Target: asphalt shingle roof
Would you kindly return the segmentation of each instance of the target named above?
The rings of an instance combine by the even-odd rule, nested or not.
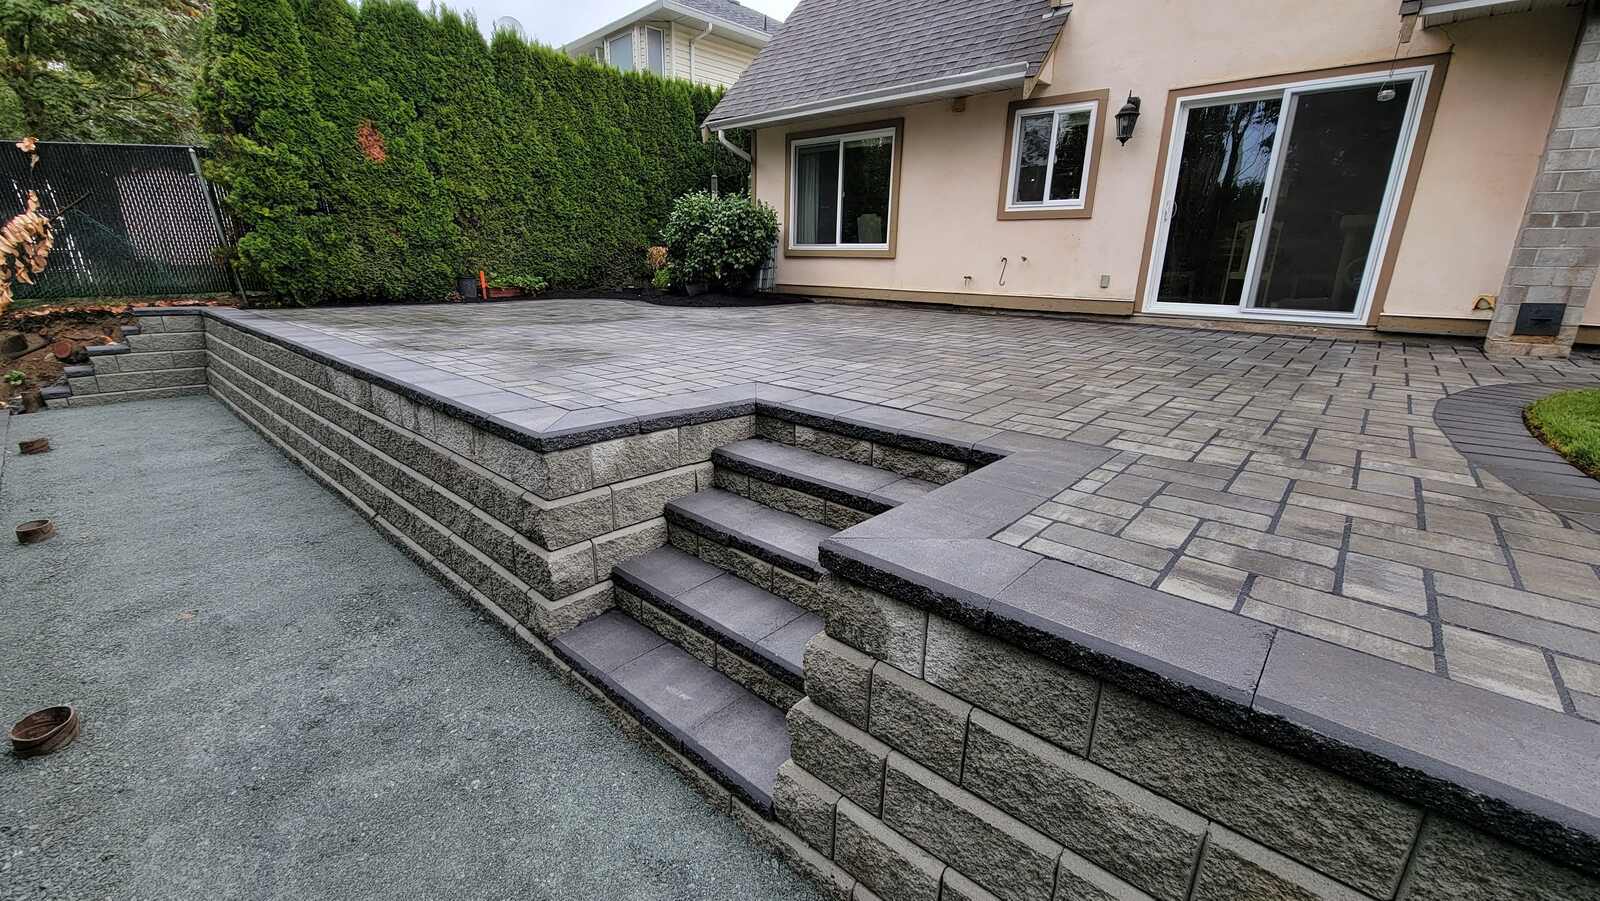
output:
[[[1028,74],[1035,74],[1067,18],[1066,10],[1053,10],[1050,0],[803,0],[707,119],[710,125],[807,104],[1010,64],[1028,63]]]
[[[774,33],[782,22],[769,17],[758,11],[750,9],[733,0],[674,0],[680,5],[753,30],[769,33]]]

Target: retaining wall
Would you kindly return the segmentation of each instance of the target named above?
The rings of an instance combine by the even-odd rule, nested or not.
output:
[[[610,569],[616,563],[666,543],[663,504],[711,484],[710,452],[715,446],[750,436],[754,427],[752,416],[676,427],[545,453],[528,449],[426,405],[327,366],[219,321],[209,320],[205,329],[210,390],[235,412],[290,453],[314,475],[337,490],[420,561],[475,598],[490,602],[542,638],[557,634],[613,606]]]
[[[899,901],[1102,899],[1328,899],[1600,898],[1600,882],[1457,822],[1030,653],[837,577],[826,633],[806,649],[806,698],[791,709],[792,759],[780,772],[773,798],[777,820],[877,897]]]
[[[122,343],[88,348],[90,366],[69,367],[67,382],[70,393],[65,399],[70,406],[85,406],[204,393],[207,389],[204,319],[199,308],[155,308],[136,311],[137,328],[126,330]]]
[[[1535,831],[1509,843],[1450,797],[1434,797],[1426,778],[1409,785],[1362,779],[1280,749],[1293,743],[1225,727],[1203,713],[1154,699],[1149,673],[1132,656],[1110,669],[1051,660],[915,602],[850,580],[829,562],[815,599],[828,624],[805,652],[805,694],[788,711],[793,757],[778,774],[773,821],[762,818],[549,654],[543,641],[616,604],[610,566],[667,542],[664,503],[713,485],[712,450],[754,434],[953,486],[994,456],[932,453],[934,441],[827,427],[823,419],[756,402],[632,434],[533,447],[453,415],[448,404],[428,404],[210,315],[201,330],[164,331],[199,336],[211,393],[364,514],[419,562],[511,624],[577,685],[584,686],[629,734],[655,747],[709,799],[836,897],[894,901],[1273,898],[1392,899],[1481,898],[1600,899],[1600,861],[1573,859],[1565,846],[1540,847]],[[836,511],[841,527],[862,520],[864,511]]]

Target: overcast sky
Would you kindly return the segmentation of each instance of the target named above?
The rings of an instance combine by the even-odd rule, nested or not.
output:
[[[511,15],[521,22],[527,36],[550,45],[559,46],[583,36],[647,4],[651,0],[443,0],[443,5],[462,12],[475,12],[480,26],[488,31],[492,23],[501,16]],[[740,0],[744,5],[764,14],[780,19],[787,18],[798,0]]]

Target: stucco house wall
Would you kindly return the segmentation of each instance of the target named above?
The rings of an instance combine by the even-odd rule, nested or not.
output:
[[[756,192],[786,219],[786,138],[790,133],[904,117],[897,248],[894,259],[786,258],[778,255],[779,286],[814,293],[1051,310],[1126,313],[1141,307],[1136,296],[1148,249],[1170,94],[1174,90],[1279,76],[1291,82],[1300,73],[1391,61],[1400,25],[1393,0],[1216,0],[1202,5],[1182,0],[1087,0],[1076,4],[1034,97],[1109,90],[1108,120],[1130,91],[1145,101],[1136,133],[1127,146],[1118,146],[1111,126],[1096,149],[1100,159],[1091,218],[999,221],[995,201],[1003,178],[1008,105],[1021,91],[972,96],[958,113],[950,100],[763,129],[757,135]],[[1476,296],[1498,292],[1557,103],[1582,11],[1570,8],[1462,22],[1441,30],[1417,28],[1399,50],[1401,60],[1429,57],[1446,61],[1430,130],[1419,137],[1414,192],[1393,237],[1393,275],[1373,306],[1385,319],[1486,320],[1490,313],[1472,311]],[[1600,323],[1593,304],[1589,321]]]

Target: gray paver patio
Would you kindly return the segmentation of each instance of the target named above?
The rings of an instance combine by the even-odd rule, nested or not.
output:
[[[1121,450],[1120,455],[994,537],[1000,541],[1571,714],[1600,720],[1600,534],[1570,512],[1556,513],[1462,455],[1433,421],[1440,399],[1477,386],[1507,383],[1583,384],[1600,382],[1600,357],[1581,351],[1568,361],[1490,362],[1474,343],[1443,340],[1331,340],[1014,316],[977,316],[926,310],[825,305],[699,310],[600,300],[548,300],[487,306],[355,308],[273,312],[267,315],[570,410],[756,381]]]

